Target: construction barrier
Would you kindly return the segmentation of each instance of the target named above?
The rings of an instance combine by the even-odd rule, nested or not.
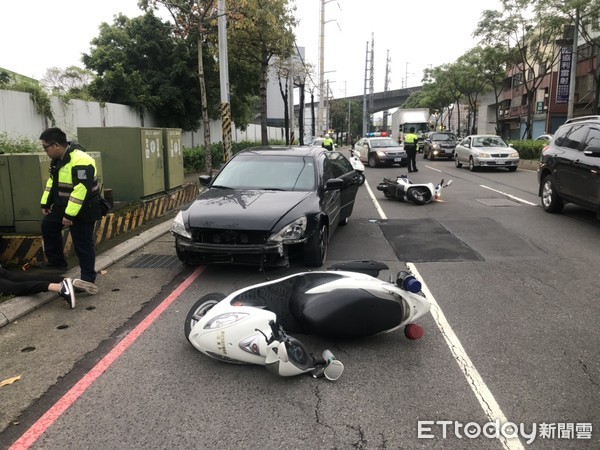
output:
[[[177,188],[157,195],[109,213],[96,223],[95,232],[96,245],[100,244],[125,233],[131,232],[142,225],[173,211],[195,199],[199,192],[199,186],[194,183],[189,183]],[[1,234],[0,239],[0,264],[7,267],[21,267],[25,268],[29,265],[34,266],[45,260],[41,235],[29,235]],[[69,232],[66,228],[63,233],[63,241],[65,256],[68,258],[74,254],[72,240]]]

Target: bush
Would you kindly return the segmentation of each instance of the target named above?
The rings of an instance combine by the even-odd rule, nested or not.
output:
[[[184,148],[183,153],[184,174],[197,173],[205,173],[205,149],[203,145],[190,148]],[[212,165],[213,169],[217,169],[224,163],[224,151],[222,143],[211,144]],[[260,143],[247,141],[242,141],[244,142],[232,143],[232,155],[244,149],[261,145]]]
[[[518,140],[516,141],[509,141],[509,143],[513,148],[519,152],[520,159],[527,160],[539,160],[541,156],[542,150],[547,144],[546,142],[534,140]]]
[[[17,139],[9,138],[7,133],[3,132],[4,133],[0,133],[0,153],[24,153],[41,152],[42,149],[39,142],[35,141],[25,138]]]

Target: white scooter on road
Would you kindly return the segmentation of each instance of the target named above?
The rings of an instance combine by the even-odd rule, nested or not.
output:
[[[364,174],[365,168],[364,164],[360,161],[360,153],[356,150],[351,148],[350,153],[350,157],[349,159],[351,164],[354,169],[358,174],[360,178],[359,181],[359,186],[364,184],[366,178]]]
[[[402,329],[408,339],[420,339],[424,333],[422,327],[414,322],[429,312],[431,304],[421,291],[421,283],[407,271],[399,272],[394,283],[375,278],[387,265],[373,261],[358,261],[334,265],[326,271],[302,272],[240,289],[226,296],[218,293],[209,294],[196,301],[187,315],[184,327],[185,336],[194,347],[209,357],[232,363],[264,365],[271,372],[285,377],[306,373],[332,380],[341,377],[344,367],[328,349],[318,357],[313,356],[302,342],[286,333],[312,334],[337,338],[357,338]]]
[[[423,205],[435,201],[441,201],[441,190],[453,184],[451,179],[445,185],[443,178],[438,184],[428,183],[413,183],[408,179],[406,175],[400,175],[394,180],[386,178],[377,187],[378,190],[383,192],[386,198],[406,202],[410,201],[418,205]]]

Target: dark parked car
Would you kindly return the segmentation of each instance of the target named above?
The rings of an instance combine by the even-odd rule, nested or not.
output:
[[[388,137],[367,137],[361,139],[355,143],[354,147],[360,154],[360,158],[363,163],[368,163],[370,167],[376,167],[382,165],[388,165],[399,164],[403,166],[407,166],[407,156],[406,152],[402,146],[392,138]]]
[[[541,162],[538,170],[539,190],[542,205],[545,211],[555,213],[562,211],[564,204],[570,202],[594,211],[600,216],[600,116],[586,116],[569,120],[556,131],[552,140],[542,153]]]
[[[455,134],[450,132],[436,132],[429,132],[426,134],[422,144],[423,157],[426,159],[428,158],[432,161],[435,159],[440,158],[453,159],[455,148],[457,144],[457,138]]]
[[[170,230],[176,239],[177,256],[186,264],[223,263],[254,264],[263,266],[288,265],[291,253],[301,254],[305,265],[319,267],[325,262],[329,239],[339,225],[345,225],[351,215],[358,187],[359,176],[343,154],[318,147],[304,147],[284,148],[256,147],[238,153],[213,177],[200,175],[200,183],[207,187],[189,207],[178,214]]]

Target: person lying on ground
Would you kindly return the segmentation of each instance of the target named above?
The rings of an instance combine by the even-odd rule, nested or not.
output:
[[[44,273],[29,273],[13,271],[8,270],[0,266],[0,293],[4,295],[12,295],[19,296],[30,295],[45,292],[54,292],[59,294],[69,305],[74,310],[76,302],[75,291],[77,289],[93,295],[97,293],[98,289],[97,285],[83,280],[66,278],[59,275]]]

